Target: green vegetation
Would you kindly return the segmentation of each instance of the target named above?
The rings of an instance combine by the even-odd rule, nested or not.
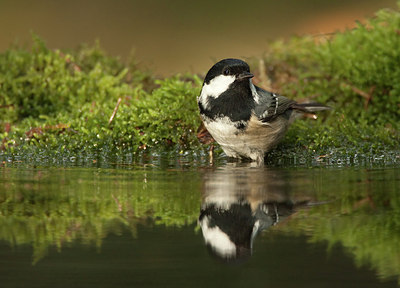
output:
[[[396,48],[400,46],[400,11],[381,10],[364,25],[359,24],[355,29],[333,35],[325,35],[314,37],[293,38],[288,42],[278,42],[274,43],[259,66],[262,83],[270,86],[284,95],[294,95],[299,99],[321,102],[333,107],[333,113],[323,115],[323,121],[296,121],[284,143],[298,153],[298,145],[323,153],[336,153],[352,155],[359,153],[372,154],[388,149],[398,150],[400,143],[400,85],[398,80],[400,76],[400,50]]]
[[[40,39],[34,36],[34,44],[31,52],[22,49],[14,48],[0,55],[0,88],[1,130],[2,150],[10,154],[31,151],[65,151],[71,154],[78,153],[87,154],[105,150],[111,152],[126,149],[133,151],[150,147],[166,147],[178,144],[182,147],[189,147],[197,141],[195,134],[199,121],[195,99],[199,91],[200,81],[198,77],[191,76],[185,77],[178,76],[166,79],[156,80],[146,73],[136,70],[134,63],[126,67],[116,59],[106,56],[99,47],[84,47],[68,53],[49,50]]]
[[[97,46],[84,46],[72,51],[55,51],[48,49],[42,40],[34,36],[32,50],[13,47],[0,55],[0,155],[3,161],[23,158],[27,161],[27,155],[50,154],[57,158],[74,155],[120,155],[133,154],[151,148],[155,151],[166,150],[181,151],[202,150],[195,132],[200,124],[196,102],[202,81],[200,77],[191,75],[179,75],[164,79],[156,79],[148,72],[140,71],[134,63],[124,64],[117,59],[108,56]],[[317,101],[332,106],[334,110],[328,113],[323,113],[317,121],[309,119],[296,122],[281,145],[270,155],[281,156],[272,158],[291,158],[301,155],[305,157],[325,155],[321,162],[343,155],[375,155],[387,152],[398,160],[398,149],[400,141],[400,49],[400,11],[381,10],[364,25],[359,24],[357,28],[331,36],[294,38],[286,42],[279,41],[271,45],[262,62],[254,59],[250,61],[261,85],[298,100]]]

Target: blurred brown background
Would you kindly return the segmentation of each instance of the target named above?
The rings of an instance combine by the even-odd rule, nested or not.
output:
[[[353,27],[356,20],[361,20],[372,15],[380,8],[396,8],[396,0],[307,0],[255,1],[243,0],[220,1],[214,0],[191,1],[179,0],[115,0],[111,1],[99,0],[72,0],[68,1],[50,0],[0,0],[0,53],[16,42],[22,45],[29,45],[31,37],[29,33],[34,32],[46,41],[50,48],[75,48],[81,43],[92,43],[99,38],[102,47],[110,54],[126,59],[132,50],[141,64],[162,75],[169,75],[179,72],[204,72],[218,59],[229,57],[240,57],[261,56],[270,42],[279,38],[286,38],[292,35],[326,33]]]

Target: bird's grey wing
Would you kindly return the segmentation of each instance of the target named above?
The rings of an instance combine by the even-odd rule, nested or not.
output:
[[[284,115],[290,117],[291,110],[292,106],[296,104],[296,101],[292,100],[280,95],[273,93],[269,92],[258,87],[256,87],[256,92],[258,95],[258,102],[254,109],[254,113],[257,117],[259,119],[263,122],[268,122],[280,115]]]

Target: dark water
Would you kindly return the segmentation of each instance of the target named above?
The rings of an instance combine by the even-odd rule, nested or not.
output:
[[[156,166],[126,167],[122,169],[94,168],[52,168],[6,167],[0,168],[0,282],[2,287],[398,287],[400,271],[400,168],[255,168],[248,164],[227,163],[216,167],[171,167],[163,170]]]

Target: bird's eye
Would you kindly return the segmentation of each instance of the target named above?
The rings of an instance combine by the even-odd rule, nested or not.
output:
[[[229,75],[230,74],[230,70],[229,69],[225,69],[223,72],[224,75]]]

